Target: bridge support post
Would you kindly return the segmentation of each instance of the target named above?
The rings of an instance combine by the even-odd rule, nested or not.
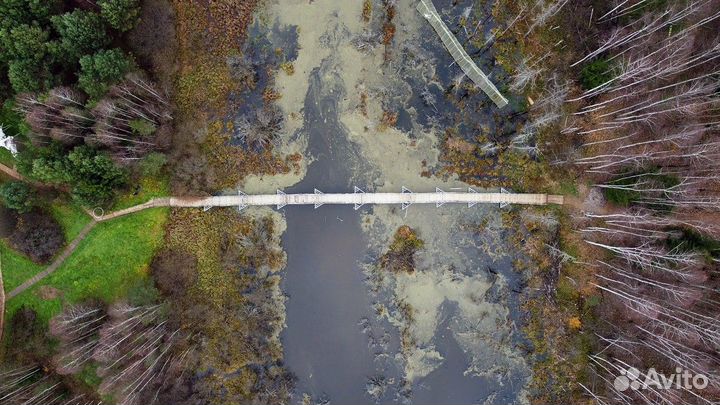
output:
[[[404,186],[403,185],[401,189],[403,195],[404,194],[412,194],[412,191],[407,188]],[[405,210],[413,203],[409,202],[403,202],[400,209]]]
[[[316,188],[314,190],[314,194],[316,195],[320,195],[324,194],[324,193],[320,191]],[[317,203],[317,201],[314,205],[314,209],[316,209],[325,204],[321,203]]]
[[[246,204],[241,204],[239,205],[238,206],[238,211],[242,211],[249,206]],[[240,190],[238,190],[238,195],[243,196],[247,196],[245,193]]]
[[[354,194],[365,194],[365,191],[360,188],[356,186],[354,188]],[[364,204],[365,203],[355,203],[354,206],[354,210],[357,210],[361,208]]]
[[[283,202],[277,204],[277,208],[278,210],[286,206],[287,204],[287,203],[283,201]],[[282,191],[278,189],[276,191],[277,195],[281,195],[284,196],[287,194]]]

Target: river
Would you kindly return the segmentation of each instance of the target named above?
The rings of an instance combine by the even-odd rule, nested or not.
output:
[[[282,336],[286,365],[298,378],[295,402],[346,404],[380,403],[447,404],[525,402],[529,371],[521,349],[519,297],[523,276],[511,268],[513,253],[507,246],[499,207],[410,207],[406,212],[397,207],[364,207],[356,211],[350,206],[294,206],[281,209],[288,226],[282,240],[288,259],[282,287],[286,295],[286,326]],[[304,174],[246,180],[245,192],[273,192],[276,187],[288,192],[349,192],[355,185],[369,191],[398,191],[403,185],[415,191],[466,189],[468,185],[452,177],[432,175],[440,165],[440,145],[444,127],[454,126],[460,135],[470,139],[475,128],[482,126],[500,131],[503,122],[482,93],[445,95],[456,81],[458,70],[410,0],[397,1],[396,33],[390,62],[385,49],[359,50],[356,41],[365,32],[376,30],[383,24],[381,12],[375,11],[371,23],[361,22],[362,1],[306,0],[275,0],[257,18],[274,27],[292,27],[298,42],[293,75],[278,74],[275,87],[283,96],[278,102],[286,116],[286,133],[280,149],[303,152],[309,163]],[[384,274],[375,264],[389,244],[395,230],[402,225],[412,226],[426,243],[418,256],[415,274]],[[468,0],[452,6],[449,1],[436,1],[437,8],[453,22],[475,3]],[[387,127],[379,122],[387,109],[398,112],[398,124]],[[455,101],[462,98],[473,108],[460,109]],[[411,319],[400,308],[411,308]],[[423,92],[433,94],[431,104]],[[401,346],[401,334],[408,339]],[[479,19],[484,11],[476,10]]]

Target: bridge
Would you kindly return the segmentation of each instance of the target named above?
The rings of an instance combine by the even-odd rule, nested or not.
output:
[[[473,61],[453,34],[442,20],[431,0],[420,0],[417,9],[429,22],[440,37],[444,45],[466,75],[486,93],[498,108],[503,108],[508,104],[508,100],[504,97],[486,75]]]
[[[352,193],[324,193],[316,189],[311,193],[288,194],[278,189],[275,194],[249,195],[239,192],[235,195],[229,195],[202,197],[163,197],[151,199],[147,202],[107,214],[100,208],[87,212],[93,219],[48,267],[5,295],[3,289],[1,272],[0,276],[0,337],[2,332],[2,316],[5,299],[11,299],[25,291],[58,269],[62,264],[76,249],[93,228],[99,223],[148,209],[161,207],[194,208],[209,210],[215,207],[237,207],[240,211],[250,206],[274,206],[279,209],[286,206],[301,205],[311,205],[317,209],[324,205],[352,205],[356,211],[365,205],[376,204],[399,204],[403,210],[415,204],[434,204],[437,208],[447,204],[461,204],[472,207],[478,204],[498,204],[501,208],[512,204],[529,205],[564,204],[564,197],[560,195],[512,193],[502,188],[497,192],[478,192],[469,186],[467,192],[447,191],[438,188],[433,192],[415,193],[403,186],[400,193],[368,193],[356,186]]]
[[[91,213],[96,220],[108,220],[147,209],[159,207],[200,208],[207,210],[216,207],[237,207],[240,211],[250,206],[274,206],[279,209],[286,206],[301,205],[311,205],[318,208],[324,205],[352,205],[356,211],[364,205],[391,204],[400,205],[403,210],[415,204],[432,204],[438,207],[448,204],[462,204],[471,207],[477,204],[496,204],[503,207],[513,204],[522,205],[564,204],[564,197],[559,195],[537,194],[524,194],[512,193],[504,189],[499,192],[479,192],[469,187],[467,192],[447,192],[439,188],[434,192],[415,193],[403,186],[400,193],[368,193],[356,186],[353,193],[325,193],[316,189],[311,193],[289,194],[279,190],[274,194],[248,195],[242,192],[235,195],[228,195],[204,197],[165,197],[153,199],[145,203],[122,210],[107,214],[97,209]]]

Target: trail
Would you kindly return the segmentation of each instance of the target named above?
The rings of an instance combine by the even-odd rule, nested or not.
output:
[[[93,220],[83,228],[77,237],[63,250],[62,254],[55,259],[45,270],[37,274],[23,283],[7,294],[7,300],[11,299],[30,288],[38,282],[51,274],[56,270],[71,256],[93,228],[97,225],[98,221]]]

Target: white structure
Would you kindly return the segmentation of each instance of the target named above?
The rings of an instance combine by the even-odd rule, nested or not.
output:
[[[299,194],[287,194],[279,190],[275,194],[257,195],[250,195],[240,192],[236,195],[231,195],[204,197],[167,197],[155,198],[145,203],[105,215],[104,212],[92,212],[93,217],[97,220],[108,220],[150,208],[161,207],[171,207],[200,208],[208,210],[214,207],[236,207],[241,210],[249,206],[275,206],[279,209],[286,206],[297,205],[311,205],[318,208],[324,205],[352,205],[356,210],[367,204],[400,204],[403,210],[414,204],[430,204],[440,207],[446,204],[461,204],[472,207],[478,204],[496,204],[503,207],[513,204],[524,205],[564,204],[564,197],[559,195],[535,194],[523,194],[511,193],[504,189],[493,193],[485,193],[469,188],[467,193],[459,192],[445,192],[437,187],[435,192],[414,193],[405,187],[398,193],[366,193],[356,186],[353,193],[324,193],[316,189],[313,193]]]
[[[481,69],[477,66],[442,20],[431,0],[420,0],[417,6],[417,10],[426,18],[440,37],[445,46],[466,75],[474,82],[488,95],[498,108],[503,108],[508,104],[508,100],[504,97]]]
[[[0,148],[3,148],[9,150],[13,155],[14,157],[17,153],[17,147],[14,141],[14,137],[7,136],[5,135],[1,124],[0,126]]]

